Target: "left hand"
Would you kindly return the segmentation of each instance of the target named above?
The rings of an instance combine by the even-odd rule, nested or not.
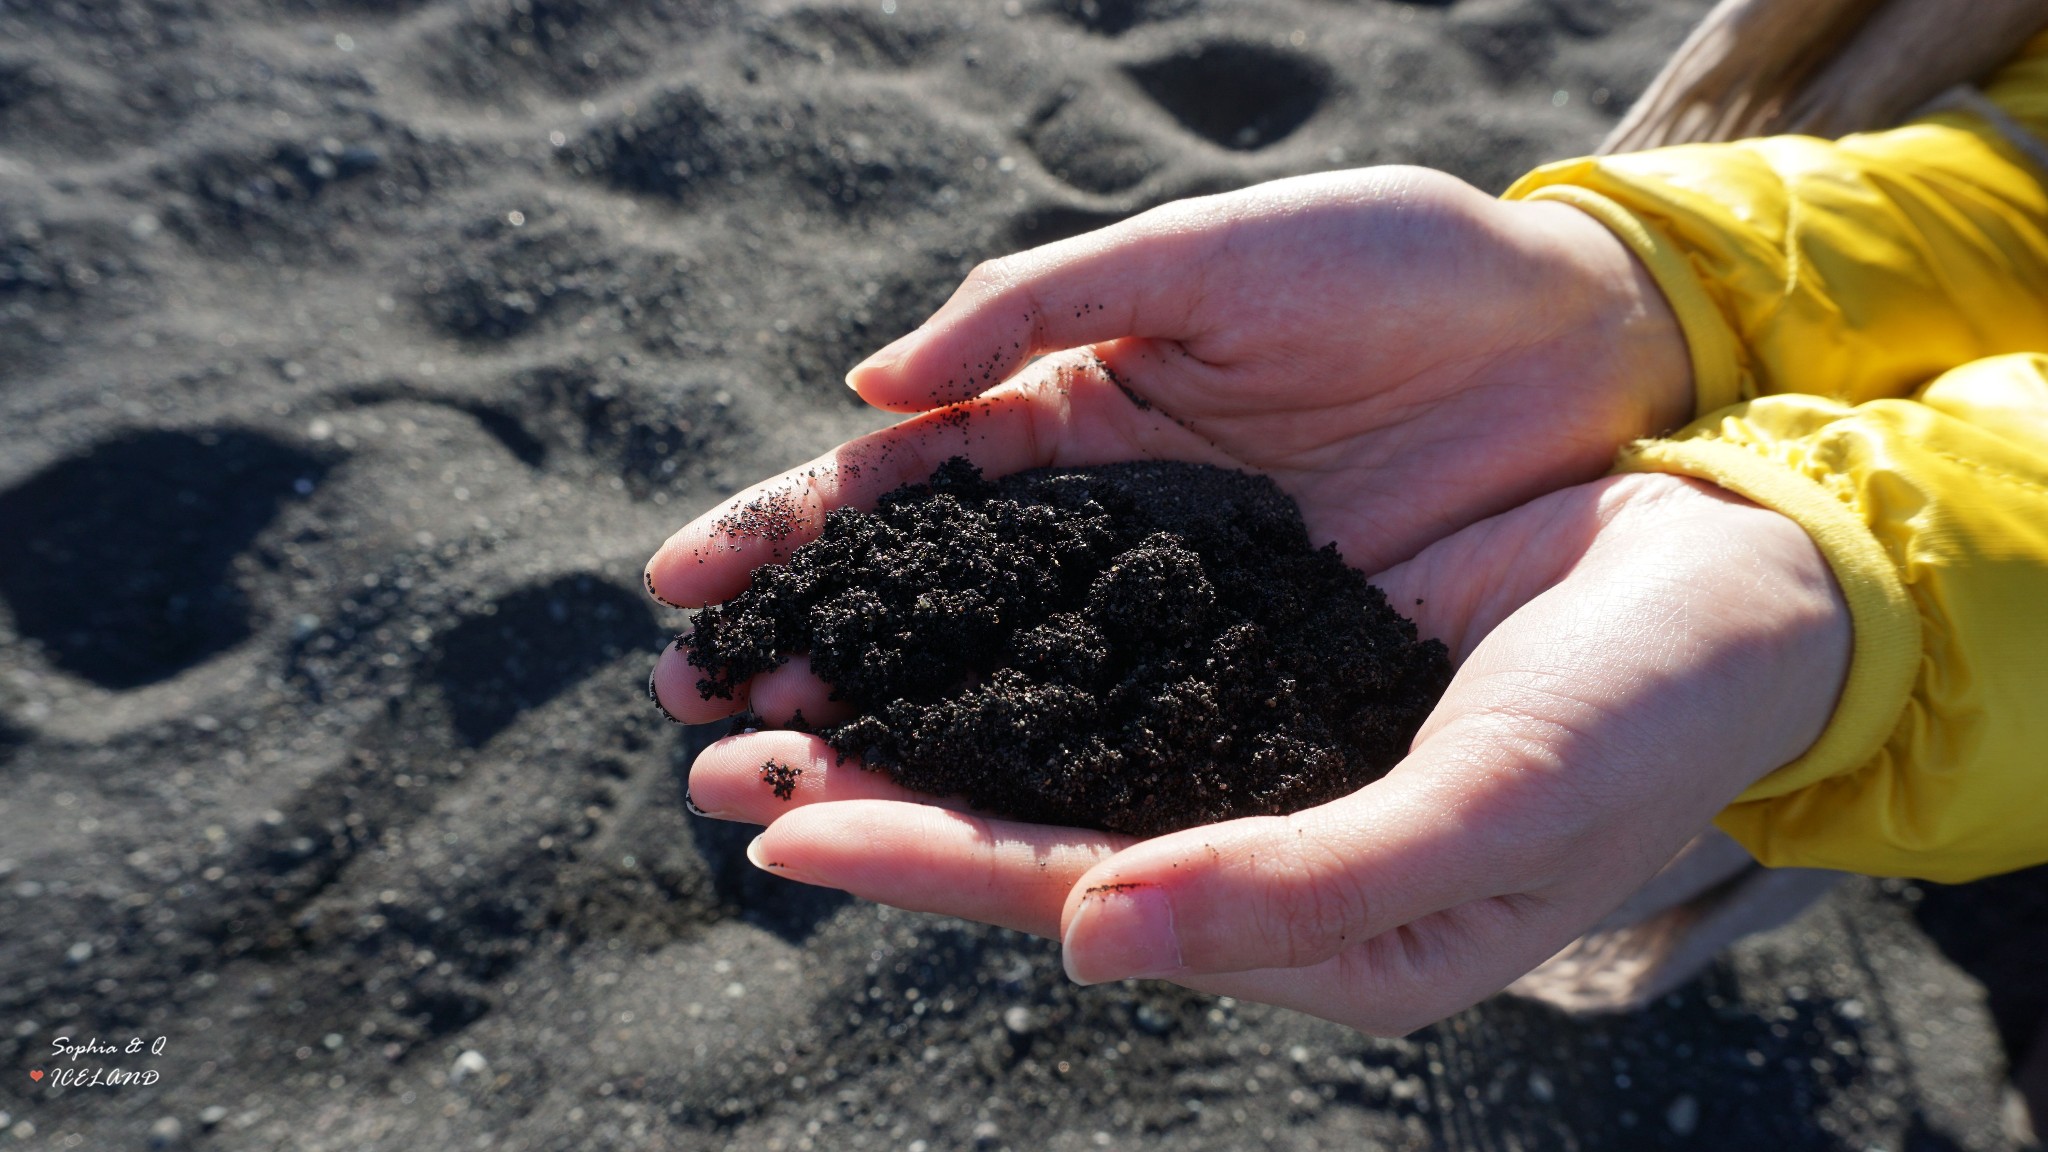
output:
[[[1395,166],[1296,177],[1160,206],[1116,225],[980,265],[931,319],[852,371],[848,381],[870,405],[922,415],[852,441],[737,494],[674,533],[644,569],[649,593],[674,606],[697,607],[737,595],[760,565],[779,562],[819,532],[828,508],[865,507],[899,485],[924,482],[944,459],[965,455],[992,478],[1024,470],[1152,459],[1209,463],[1264,474],[1297,502],[1314,543],[1333,542],[1350,562],[1368,571],[1394,564],[1450,533],[1548,492],[1602,476],[1622,444],[1684,423],[1695,405],[1689,354],[1677,320],[1648,271],[1608,227],[1564,203],[1498,200],[1442,172]],[[802,672],[761,677],[710,703],[690,690],[698,677],[673,650],[654,676],[659,700],[678,720],[709,721],[749,702],[764,714],[795,709]]]
[[[1141,975],[1308,1012],[1375,1034],[1403,1034],[1485,998],[1556,952],[1631,894],[1750,783],[1800,755],[1825,727],[1846,674],[1852,640],[1846,606],[1823,557],[1796,523],[1709,485],[1668,475],[1629,475],[1563,490],[1456,533],[1373,579],[1460,663],[1450,689],[1392,773],[1346,798],[1293,815],[1238,820],[1144,840],[981,817],[955,802],[911,795],[802,734],[769,731],[726,738],[699,757],[689,783],[696,804],[717,816],[770,825],[750,854],[781,875],[901,907],[961,916],[1062,939],[1067,972],[1086,984]],[[803,768],[793,799],[778,800],[759,775],[768,758]]]

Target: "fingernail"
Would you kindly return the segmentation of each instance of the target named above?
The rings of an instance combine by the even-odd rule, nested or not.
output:
[[[700,817],[715,818],[714,814],[696,804],[691,793],[686,789],[684,800],[686,810],[692,814]]]
[[[643,578],[646,589],[650,597],[658,603],[670,608],[680,608],[680,606],[664,598],[656,589],[651,573],[643,570]]]
[[[871,355],[848,372],[846,379],[848,387],[854,387],[853,378],[860,373],[886,370],[892,368],[905,359],[912,345],[921,332],[921,328],[902,336]]]
[[[782,878],[803,881],[804,877],[792,870],[788,863],[766,858],[762,844],[765,834],[750,841],[745,851],[749,861],[757,868]]]
[[[1081,985],[1096,984],[1120,979],[1164,976],[1184,969],[1169,898],[1155,886],[1107,885],[1087,891],[1063,938],[1062,959],[1068,978]]]

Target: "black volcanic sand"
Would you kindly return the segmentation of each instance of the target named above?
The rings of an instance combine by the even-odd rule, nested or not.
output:
[[[895,0],[436,0],[0,0],[0,1146],[34,1149],[893,1149],[1758,1149],[2006,1152],[2000,1034],[2022,1043],[2040,1009],[2043,873],[1954,889],[1859,882],[1641,1015],[1589,1024],[1497,999],[1403,1040],[1375,1041],[1311,1019],[1154,984],[1071,987],[1049,942],[873,906],[764,875],[744,858],[754,830],[690,816],[682,799],[688,763],[721,729],[665,726],[640,695],[650,658],[685,621],[646,599],[639,569],[658,540],[733,491],[881,424],[840,383],[848,364],[923,320],[976,260],[1106,223],[1166,200],[1295,173],[1381,161],[1432,164],[1496,191],[1529,165],[1589,149],[1708,5],[1704,0]],[[166,1036],[155,1086],[67,1091],[29,1080],[57,1036]]]
[[[1451,679],[1444,645],[1418,639],[1413,625],[1331,547],[1313,549],[1294,502],[1264,477],[1204,465],[1158,462],[1028,472],[989,482],[964,458],[950,459],[925,483],[885,493],[872,513],[834,509],[818,539],[797,549],[786,565],[758,568],[746,592],[699,612],[685,644],[705,698],[731,697],[737,684],[800,653],[859,717],[819,732],[838,752],[925,794],[964,796],[974,806],[1019,819],[1149,836],[1241,816],[1294,812],[1358,790],[1395,764]]]

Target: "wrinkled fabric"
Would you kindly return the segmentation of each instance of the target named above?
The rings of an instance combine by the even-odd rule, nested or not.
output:
[[[1684,473],[1720,484],[1801,523],[1829,560],[1849,605],[1857,638],[1849,676],[1831,723],[1808,753],[1750,787],[1716,822],[1763,863],[1959,881],[2048,861],[2048,211],[2048,178],[2005,133],[2018,129],[2048,138],[2048,36],[2038,37],[1984,88],[2007,123],[1949,110],[1892,130],[1829,141],[1791,136],[1549,164],[1516,183],[1507,197],[1569,202],[1601,220],[1643,260],[1677,314],[1692,353],[1698,420],[1669,438],[1637,443],[1622,454],[1620,470]]]

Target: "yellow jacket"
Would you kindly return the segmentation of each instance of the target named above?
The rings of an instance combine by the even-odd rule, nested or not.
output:
[[[1784,137],[1553,163],[1522,178],[1507,197],[1562,200],[1593,214],[1632,247],[1658,281],[1687,334],[1696,382],[1698,420],[1670,438],[1632,445],[1618,467],[1690,474],[1719,484],[1799,521],[1829,559],[1851,609],[1857,643],[1847,683],[1831,724],[1808,753],[1749,788],[1717,821],[1762,862],[1958,881],[2048,861],[2048,212],[2048,172],[2038,165],[2048,133],[2048,34],[2036,38],[1984,89],[1992,107],[1930,115],[1894,130],[1829,141]]]

